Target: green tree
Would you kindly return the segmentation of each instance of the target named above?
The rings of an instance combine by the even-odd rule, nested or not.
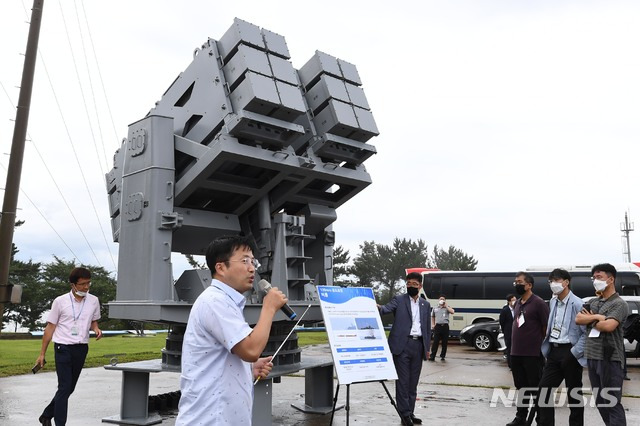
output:
[[[107,303],[116,299],[116,282],[107,270],[100,266],[90,265],[80,265],[75,263],[75,261],[66,261],[54,255],[54,261],[43,266],[42,274],[48,305],[50,306],[54,299],[60,295],[70,291],[69,275],[72,269],[78,266],[84,267],[90,270],[92,275],[90,293],[99,298],[101,307],[101,318],[99,321],[100,327],[104,329],[124,329],[129,328],[129,322],[125,320],[111,319],[108,316],[108,308]]]
[[[30,260],[27,262],[19,261],[14,258],[10,264],[9,279],[11,283],[22,285],[22,296],[21,303],[15,304],[8,304],[5,309],[7,312],[2,321],[14,321],[16,331],[18,326],[26,327],[30,330],[40,329],[44,325],[41,319],[42,314],[49,309],[43,290],[41,279],[41,263],[35,263]]]
[[[476,270],[478,262],[473,256],[468,255],[461,250],[451,245],[449,247],[446,251],[435,245],[433,251],[432,261],[435,266],[433,266],[441,270],[461,271]]]
[[[392,245],[377,244],[373,241],[366,241],[360,246],[361,252],[354,260],[354,265],[351,269],[351,273],[356,276],[359,285],[372,287],[376,290],[379,303],[386,303],[397,294],[402,285],[405,274],[405,269],[413,266],[430,265],[427,245],[423,240],[419,239],[415,242],[410,239],[403,239],[395,238]]]
[[[197,261],[193,255],[189,254],[185,254],[185,257],[190,266],[195,269],[207,269],[207,267],[206,262],[201,263]]]
[[[22,286],[22,297],[21,303],[16,304],[6,303],[2,318],[3,324],[14,322],[14,332],[20,326],[28,327],[31,330],[39,328],[41,325],[40,318],[47,309],[46,302],[43,298],[41,292],[42,288],[40,284],[40,263],[34,263],[30,260],[26,262],[16,260],[15,256],[19,251],[16,246],[12,242],[11,256],[9,270],[8,282],[12,284]],[[24,221],[16,221],[14,226],[17,228],[24,224]]]
[[[333,254],[333,269],[334,285],[343,286],[348,286],[354,284],[353,280],[349,278],[351,266],[350,268],[349,264],[350,258],[349,254],[349,250],[345,250],[341,245],[334,247]]]

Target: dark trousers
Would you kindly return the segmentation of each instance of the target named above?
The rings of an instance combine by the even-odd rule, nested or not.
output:
[[[507,363],[510,370],[512,368],[511,359],[511,353],[510,355],[511,349],[511,338],[508,338],[508,340],[505,336],[505,345],[506,347],[505,352]]]
[[[417,387],[422,367],[423,357],[423,348],[422,339],[417,340],[409,339],[407,345],[400,354],[393,356],[394,362],[398,377],[396,384],[396,398],[398,410],[403,417],[409,416],[414,413],[417,394]]]
[[[624,379],[623,367],[619,361],[612,361],[594,360],[588,359],[589,378],[593,389],[593,393],[596,397],[596,406],[606,426],[626,425],[626,417],[624,409],[621,403],[623,379]]]
[[[439,346],[440,341],[442,341],[442,349],[440,357],[443,359],[445,358],[447,350],[447,346],[449,334],[449,324],[436,324],[433,330],[433,340],[430,357],[433,361],[435,359]]]
[[[571,344],[555,347],[552,344],[550,352],[545,364],[539,386],[540,390],[540,397],[538,425],[542,425],[547,426],[555,424],[554,413],[554,402],[553,395],[555,390],[564,379],[568,394],[568,400],[570,408],[569,426],[582,426],[584,423],[584,402],[582,396],[582,377],[583,369],[571,352]],[[573,396],[576,391],[579,399]]]
[[[528,403],[534,401],[537,396],[537,390],[542,374],[543,361],[541,356],[521,356],[511,355],[512,373],[515,389],[529,388],[517,399],[523,403],[518,404],[516,416],[521,419],[526,420],[528,412]]]
[[[56,426],[62,426],[66,424],[68,408],[68,399],[74,390],[85,361],[88,350],[88,344],[65,345],[54,343],[56,370],[58,381],[58,387],[57,391],[49,405],[43,411],[42,416],[49,418],[53,418]]]

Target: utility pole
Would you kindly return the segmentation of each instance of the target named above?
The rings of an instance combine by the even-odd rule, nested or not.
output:
[[[4,312],[4,303],[9,300],[10,290],[8,279],[12,248],[14,225],[15,225],[21,174],[30,107],[37,52],[44,0],[34,0],[26,49],[19,97],[14,128],[10,158],[8,167],[2,211],[0,219],[0,333],[3,327],[2,316]]]
[[[625,260],[629,263],[631,263],[630,242],[629,233],[634,230],[634,224],[628,220],[628,212],[625,212],[625,221],[621,223],[620,227],[623,234],[622,239],[623,251],[623,255],[625,255]]]

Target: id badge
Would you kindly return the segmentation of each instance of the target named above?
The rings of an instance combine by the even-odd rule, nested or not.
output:
[[[557,339],[560,337],[561,329],[556,326],[554,326],[551,331],[550,336],[552,338]]]
[[[588,336],[588,337],[593,338],[598,337],[600,335],[600,331],[593,327],[590,332]]]
[[[525,319],[523,314],[521,313],[519,316],[517,321],[518,327],[520,327],[525,323]]]
[[[73,336],[77,336],[78,334],[78,330],[77,326],[74,325],[71,329],[71,333]]]

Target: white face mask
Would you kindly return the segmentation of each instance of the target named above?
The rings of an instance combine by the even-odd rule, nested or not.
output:
[[[81,297],[85,297],[86,296],[88,292],[84,291],[79,291],[74,285],[75,294]]]
[[[443,299],[439,300],[439,305],[444,305],[445,304],[445,300],[441,300]]]
[[[509,304],[512,308],[515,304],[515,300],[510,302],[509,303]]]
[[[607,282],[605,281],[596,279],[593,282],[594,289],[597,291],[604,291],[607,286]]]
[[[559,282],[551,282],[550,284],[550,288],[553,294],[556,295],[560,294],[564,289],[564,286]]]

